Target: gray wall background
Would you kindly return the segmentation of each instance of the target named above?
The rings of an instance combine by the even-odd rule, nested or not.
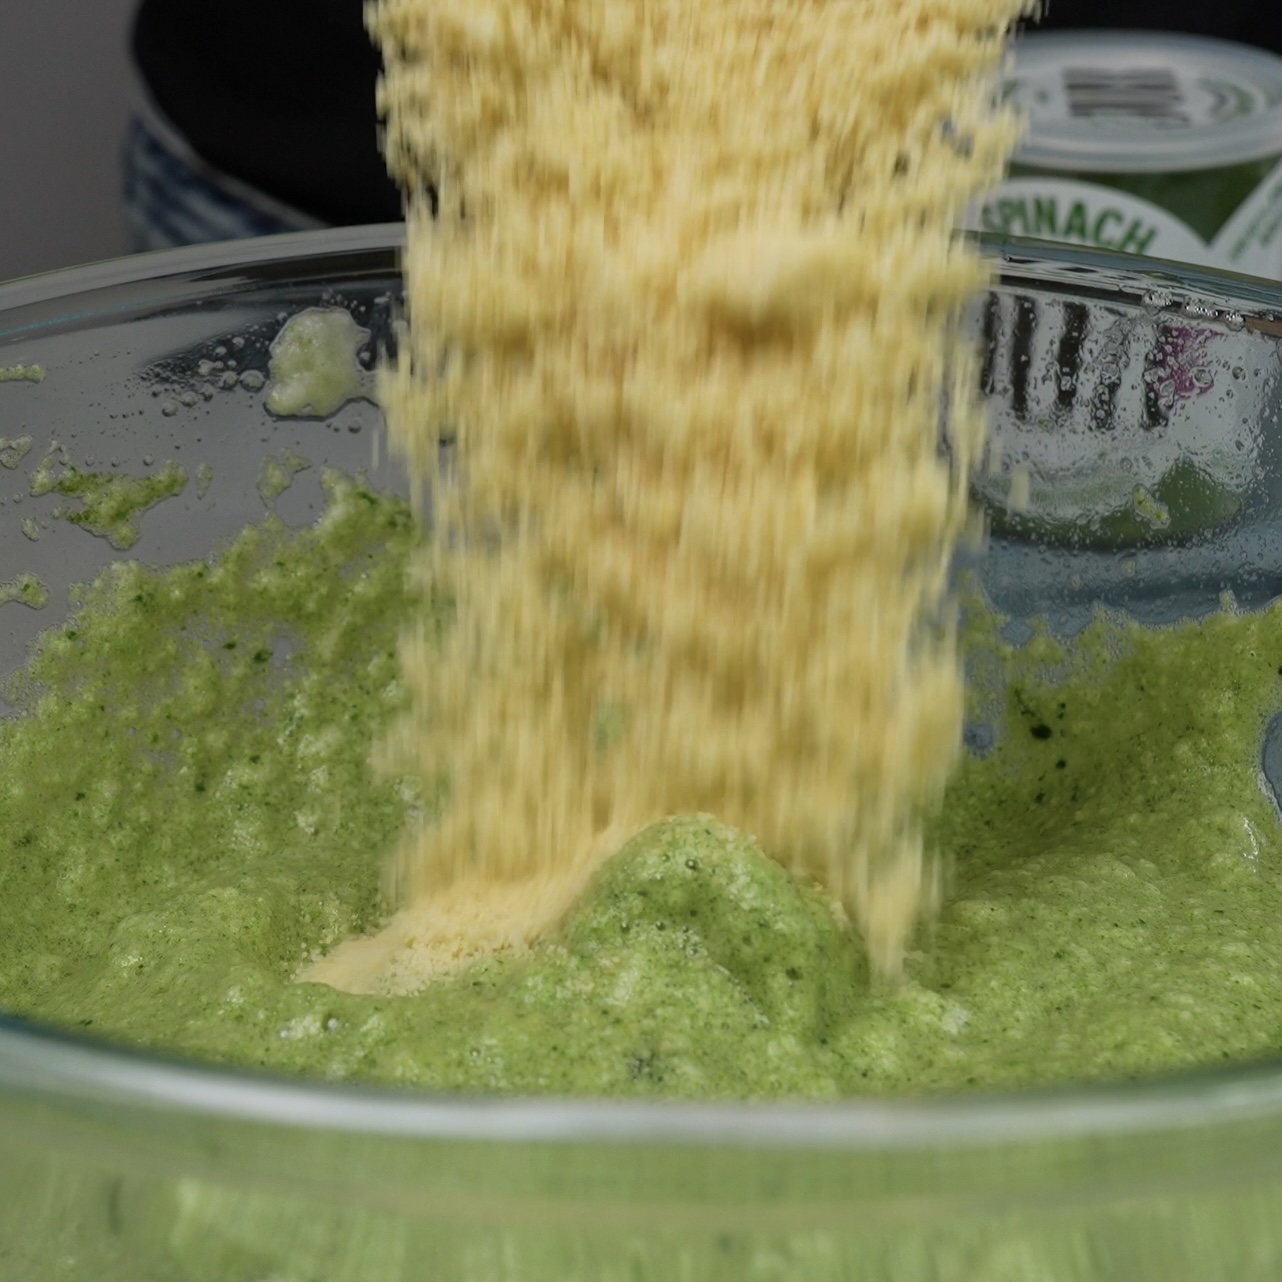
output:
[[[0,0],[0,280],[126,253],[129,247],[123,210],[120,155],[131,98],[131,77],[127,51],[128,27],[135,0]]]

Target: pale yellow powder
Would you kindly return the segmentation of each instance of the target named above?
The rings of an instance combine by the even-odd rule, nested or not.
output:
[[[968,200],[998,178],[1015,136],[1013,122],[991,105],[1005,33],[1024,0],[377,0],[368,15],[388,66],[382,92],[389,166],[412,194],[405,268],[411,329],[382,391],[393,439],[432,498],[436,535],[421,572],[458,601],[444,649],[426,627],[403,646],[414,707],[387,749],[392,763],[449,785],[445,811],[399,851],[389,881],[401,910],[381,938],[345,944],[313,973],[341,987],[403,991],[483,953],[523,947],[564,913],[595,864],[634,829],[671,813],[709,812],[754,834],[777,859],[826,883],[862,929],[877,967],[893,974],[933,887],[917,818],[939,795],[959,750],[963,695],[946,598],[947,564],[967,517],[966,477],[981,438],[971,357],[953,339],[959,309],[988,273],[953,234]],[[943,401],[949,400],[951,463],[938,452]],[[423,186],[439,184],[440,220],[431,220]],[[439,437],[456,441],[442,475]]]

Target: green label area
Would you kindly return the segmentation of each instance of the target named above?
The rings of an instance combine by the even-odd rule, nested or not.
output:
[[[1248,273],[1272,279],[1282,278],[1282,164],[1268,160],[1216,170],[1171,174],[1052,175],[1014,168],[1010,177],[987,198],[971,218],[971,227],[999,235],[1072,243],[1108,251],[1167,259]]]
[[[1018,236],[1080,244],[1114,252],[1170,258],[1182,261],[1206,261],[1208,243],[1191,226],[1162,207],[1107,186],[1071,179],[1029,177],[1009,179],[983,203],[978,222],[983,230],[1007,236]]]
[[[1150,254],[1161,229],[1154,220],[1115,205],[1094,206],[1086,199],[1063,200],[1057,194],[1005,194],[985,203],[982,213],[983,229],[994,233],[1082,243],[1118,252]]]

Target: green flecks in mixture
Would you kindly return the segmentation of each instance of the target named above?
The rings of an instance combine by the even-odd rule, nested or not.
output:
[[[275,416],[327,417],[349,401],[369,394],[370,377],[357,360],[361,349],[369,342],[370,332],[360,327],[345,309],[312,307],[302,311],[288,319],[270,346],[269,383],[264,405]]]
[[[29,434],[15,438],[6,438],[0,437],[0,466],[8,470],[16,469],[32,448],[33,442]]]
[[[22,520],[20,528],[23,534],[28,540],[33,542],[38,540],[40,536],[40,528],[36,520],[31,517],[27,517]]]
[[[14,579],[0,584],[0,606],[13,602],[19,603],[34,609],[43,609],[50,599],[48,590],[42,582],[34,575],[28,573],[19,575]]]
[[[247,531],[214,562],[157,572],[121,561],[83,594],[68,624],[49,633],[7,695],[27,713],[0,726],[0,1007],[77,1029],[227,1060],[271,1061],[254,1047],[269,1024],[271,1045],[281,1044],[275,1024],[294,971],[309,953],[377,920],[380,861],[405,818],[405,790],[370,778],[369,747],[403,702],[395,652],[398,623],[410,612],[405,566],[415,533],[407,510],[330,480],[333,499],[321,524],[305,534],[290,533],[273,520]]]
[[[45,373],[43,367],[38,364],[17,364],[6,366],[0,366],[0,383],[7,382],[27,382],[38,383],[44,381]]]
[[[406,998],[354,996],[294,980],[305,959],[384,919],[378,876],[404,822],[424,804],[404,783],[372,776],[369,750],[405,703],[396,658],[396,636],[415,610],[406,569],[416,537],[407,509],[330,478],[331,505],[313,530],[291,533],[273,519],[246,532],[213,563],[157,572],[121,563],[83,593],[71,621],[47,635],[9,694],[27,715],[0,725],[0,1008],[104,1037],[215,1061],[328,1077],[460,1090],[703,1097],[820,1097],[1112,1079],[1277,1053],[1282,1046],[1282,843],[1277,815],[1258,784],[1261,730],[1282,703],[1282,607],[1151,632],[1101,617],[1066,649],[1042,628],[1019,650],[1000,643],[998,620],[972,609],[965,633],[976,677],[971,706],[994,725],[992,750],[964,762],[930,831],[948,866],[948,903],[908,960],[908,982],[893,989],[871,983],[860,942],[820,890],[785,873],[747,838],[705,818],[675,819],[646,830],[605,865],[564,927],[527,956],[490,961]]]
[[[311,462],[288,449],[278,458],[269,455],[263,462],[257,484],[257,490],[265,505],[269,507],[292,485],[294,476],[299,472],[310,468]]]
[[[852,1016],[869,981],[863,951],[824,893],[793,878],[743,836],[706,817],[667,821],[636,836],[604,869],[563,931],[531,957],[479,965],[461,978],[382,1007],[384,1032],[367,1052],[370,1070],[387,1080],[507,1091],[702,1097],[835,1096],[842,1090],[843,1067],[835,1053],[836,1036]],[[347,1039],[362,1040],[359,1027]]]
[[[988,761],[967,760],[953,785],[936,835],[955,860],[955,884],[922,975],[969,1011],[969,1037],[999,1038],[969,1069],[985,1085],[1138,1075],[1148,1070],[1276,1053],[1282,1043],[1282,852],[1277,815],[1258,784],[1261,736],[1267,719],[1282,703],[1282,612],[1276,607],[1255,617],[1224,614],[1172,630],[1148,631],[1099,621],[1074,649],[1094,656],[1086,670],[1059,684],[1039,673],[1039,656],[1007,652],[1009,699],[1002,739]]]
[[[153,473],[142,478],[98,472],[82,472],[68,465],[55,474],[49,455],[32,476],[30,489],[33,496],[52,493],[79,500],[79,509],[61,514],[67,521],[108,539],[113,547],[124,550],[134,546],[141,534],[140,519],[143,512],[158,503],[181,492],[187,483],[187,470],[171,460]]]
[[[198,467],[195,474],[196,484],[196,496],[199,500],[204,497],[213,481],[214,475],[212,467],[207,463],[201,463]]]

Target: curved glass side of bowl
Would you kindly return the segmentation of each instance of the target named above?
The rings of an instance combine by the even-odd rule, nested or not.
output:
[[[265,1078],[166,1061],[0,1019],[0,1277],[17,1280],[240,1282],[575,1282],[601,1279],[993,1282],[1275,1279],[1282,1274],[1282,1065],[1263,1065],[1120,1086],[997,1097],[738,1106],[450,1098]],[[964,320],[979,342],[993,438],[974,491],[994,533],[978,565],[985,589],[1000,611],[1072,632],[1100,602],[1153,623],[1215,610],[1226,594],[1258,606],[1282,592],[1282,469],[1277,456],[1282,287],[1157,264],[1012,243],[994,245],[1001,279]],[[270,344],[290,316],[308,307],[346,309],[368,333],[365,362],[394,346],[400,294],[397,227],[316,233],[149,255],[0,287],[0,416],[0,574],[29,570],[49,589],[49,608],[0,612],[0,676],[18,666],[31,639],[65,612],[68,590],[122,553],[56,520],[29,477],[48,461],[147,474],[172,459],[190,476],[182,492],[145,512],[128,555],[159,564],[200,557],[272,506],[286,522],[305,523],[320,509],[320,465],[365,471],[376,485],[402,489],[375,404],[359,397],[326,418],[275,419],[263,404]],[[262,491],[263,464],[294,450],[316,465],[279,494]]]

